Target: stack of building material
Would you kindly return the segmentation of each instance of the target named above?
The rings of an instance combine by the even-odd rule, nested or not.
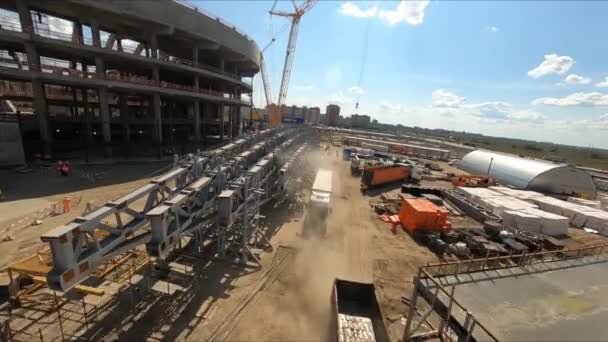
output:
[[[483,205],[484,199],[500,197],[504,197],[504,194],[499,193],[486,188],[462,187],[457,187],[457,191],[473,202]]]
[[[339,313],[338,316],[339,342],[344,342],[359,341],[376,342],[372,321],[370,318]]]
[[[503,228],[516,228],[516,229],[528,231],[536,233],[541,233],[541,227],[540,218],[535,215],[527,213],[524,211],[506,210],[502,216],[503,220],[502,224]]]
[[[596,209],[601,210],[601,204],[599,200],[595,201],[596,200],[590,200],[574,197],[569,197],[567,201],[573,203],[589,207]]]
[[[548,212],[567,217],[572,225],[578,228],[590,228],[595,230],[604,235],[608,235],[608,212],[586,206],[564,201],[550,197],[540,197],[532,199],[534,203],[538,204],[541,209]]]
[[[538,192],[526,190],[522,190],[514,189],[502,186],[493,186],[488,188],[492,190],[512,197],[513,197],[524,200],[528,200],[535,197],[539,197],[544,196],[544,195]]]
[[[516,198],[503,195],[503,197],[496,197],[482,198],[481,200],[485,206],[491,209],[494,214],[501,216],[505,211],[510,210],[520,211],[533,208],[538,208],[535,204],[521,200]]]
[[[551,236],[567,235],[569,224],[568,226],[569,221],[567,217],[565,217],[534,208],[529,208],[521,210],[508,210],[503,213],[503,228],[516,228],[522,230],[538,233],[542,233]]]
[[[555,236],[564,235],[568,233],[569,223],[569,218],[541,210],[537,209],[527,209],[526,213],[536,216],[540,218],[540,233],[542,233],[551,236]]]
[[[608,210],[608,194],[605,194],[601,193],[597,196],[600,202],[601,209],[604,210]]]

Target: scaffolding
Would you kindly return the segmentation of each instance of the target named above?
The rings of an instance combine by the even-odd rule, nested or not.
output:
[[[175,162],[172,170],[138,189],[44,235],[43,239],[50,247],[10,267],[11,301],[0,314],[6,318],[2,331],[6,340],[89,340],[106,331],[115,314],[121,313],[133,320],[139,320],[142,312],[160,300],[166,300],[175,314],[184,308],[174,307],[174,302],[186,303],[197,293],[192,291],[211,263],[207,261],[234,255],[242,265],[252,260],[259,266],[259,246],[270,247],[270,242],[259,230],[260,208],[266,203],[285,199],[287,186],[295,175],[290,171],[300,160],[313,133],[311,129],[279,129],[264,131],[210,151],[187,156]],[[23,285],[23,279],[34,282],[30,285]],[[158,293],[173,299],[159,299]],[[208,250],[212,250],[211,258],[207,260]]]
[[[455,294],[457,286],[464,284],[532,274],[604,262],[608,261],[608,244],[564,250],[550,251],[449,262],[427,265],[419,268],[418,272],[413,281],[414,287],[411,297],[407,301],[408,309],[403,337],[403,341],[410,341],[437,338],[444,340],[472,341],[483,340],[498,341],[497,337],[486,327],[463,305],[456,298]],[[425,312],[418,312],[417,305],[419,298],[425,300],[429,307]],[[426,331],[417,333],[426,325]],[[432,322],[431,318],[435,318],[438,324]]]

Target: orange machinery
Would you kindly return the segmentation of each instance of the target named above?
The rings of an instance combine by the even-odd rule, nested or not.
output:
[[[386,184],[407,179],[411,177],[411,166],[403,164],[395,164],[393,165],[381,166],[366,168],[363,171],[361,179],[361,189],[365,190],[372,187]]]
[[[452,183],[454,186],[473,187],[485,187],[492,186],[496,185],[494,178],[484,176],[463,175],[457,176],[452,178]]]
[[[405,199],[402,207],[399,213],[399,220],[402,225],[411,235],[417,230],[437,231],[438,232],[450,230],[452,229],[451,223],[447,221],[448,213],[446,209],[437,206],[428,200],[423,198],[417,198],[413,199]]]

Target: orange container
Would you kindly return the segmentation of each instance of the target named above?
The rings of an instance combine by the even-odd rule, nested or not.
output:
[[[412,234],[417,230],[443,231],[451,229],[451,223],[447,221],[448,211],[435,205],[427,199],[418,199],[405,199],[399,215],[400,222],[407,231]]]
[[[363,174],[361,180],[362,184],[366,187],[371,187],[398,181],[400,180],[404,180],[410,177],[410,166],[395,164],[397,165],[383,166],[373,167],[364,169]]]

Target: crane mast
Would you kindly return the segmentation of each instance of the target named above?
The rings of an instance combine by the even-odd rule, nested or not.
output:
[[[290,76],[294,59],[297,37],[300,21],[300,17],[294,17],[290,31],[289,39],[286,53],[281,84],[280,89],[278,100],[278,106],[280,107],[285,104]]]
[[[270,88],[268,82],[268,78],[265,74],[265,68],[263,60],[261,65],[262,77],[266,94],[266,98],[269,112],[269,122],[271,127],[277,127],[282,125],[282,108],[285,104],[288,88],[290,76],[294,59],[298,31],[301,17],[316,4],[319,0],[306,0],[299,8],[294,0],[291,1],[294,8],[294,13],[275,11],[277,1],[273,4],[272,9],[268,12],[272,15],[290,17],[292,21],[288,43],[285,59],[280,88],[277,105],[272,104],[272,98],[270,94]]]

